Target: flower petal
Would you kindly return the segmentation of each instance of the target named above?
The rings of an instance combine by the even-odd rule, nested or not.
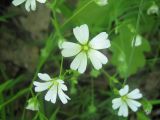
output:
[[[109,40],[108,39],[108,34],[106,32],[102,32],[95,37],[89,42],[90,47],[94,49],[102,49],[109,48],[111,45]]]
[[[61,84],[65,83],[64,82],[63,80],[59,79],[56,81]]]
[[[96,58],[100,60],[99,61],[103,64],[106,64],[108,62],[108,58],[103,54],[100,52],[96,50],[92,49],[91,51],[92,51],[94,55],[95,53]]]
[[[121,98],[116,98],[112,100],[112,105],[113,103],[112,107],[114,110],[118,109],[121,105],[122,104],[121,99]]]
[[[57,95],[57,86],[53,86],[55,87],[52,89],[54,91],[52,95],[51,101],[52,103],[56,103]]]
[[[102,64],[106,64],[108,61],[107,57],[105,56],[100,52],[96,50],[92,49],[90,50],[89,50],[88,54],[91,61],[94,67],[94,68],[98,70],[102,68]]]
[[[25,4],[25,7],[28,12],[30,12],[31,0],[27,0]]]
[[[69,48],[73,49],[77,48],[81,48],[82,47],[78,44],[71,42],[63,42],[62,44],[62,48],[65,49],[71,49]]]
[[[24,0],[13,0],[12,3],[14,6],[17,6],[23,3],[24,2],[26,1]]]
[[[38,73],[38,77],[42,80],[44,81],[48,81],[51,80],[50,76],[48,74],[44,73]]]
[[[94,68],[98,70],[102,68],[102,64],[98,58],[97,57],[93,50],[90,50],[88,53],[90,59],[92,64],[94,67]]]
[[[123,96],[127,94],[129,90],[129,86],[127,85],[126,85],[121,89],[120,88],[119,93],[122,97]]]
[[[61,54],[62,52],[62,56],[67,57],[75,56],[77,54],[81,51],[81,46],[78,44],[70,42],[63,42],[62,45],[63,50],[62,50]]]
[[[142,98],[142,94],[140,93],[139,89],[136,89],[132,91],[127,95],[128,98],[133,99],[138,99]]]
[[[69,101],[67,100],[71,100],[70,99],[62,90],[62,89],[58,87],[58,95],[62,103],[65,104]]]
[[[36,0],[31,0],[31,8],[34,12],[36,9]]]
[[[34,80],[33,85],[35,85],[35,92],[41,92],[47,89],[51,86],[52,83],[50,82],[45,82],[43,83],[35,81]]]
[[[121,104],[118,114],[120,116],[122,116],[127,117],[128,115],[128,108],[126,103],[124,102],[122,102],[122,106]]]
[[[83,56],[81,60],[80,64],[78,68],[79,73],[84,73],[86,69],[87,65],[87,58],[86,53],[83,52]]]
[[[140,105],[142,104],[136,101],[131,99],[127,99],[127,103],[128,105],[132,110],[132,111],[136,112],[138,109],[138,107],[142,106]]]
[[[83,25],[82,25],[79,27],[74,28],[73,31],[74,35],[78,41],[82,44],[86,44],[88,42],[89,36],[89,30],[87,25],[85,24]]]
[[[71,69],[75,70],[79,69],[77,70],[81,73],[85,71],[86,70],[87,62],[86,64],[87,60],[86,53],[82,52],[80,52],[75,58],[72,62],[70,66]]]
[[[47,1],[45,0],[36,0],[41,3],[45,3]]]
[[[50,101],[51,100],[54,104],[56,102],[57,94],[57,86],[55,85],[53,85],[48,91],[46,95],[45,94],[45,99],[46,101]]]
[[[68,90],[66,85],[62,84],[59,85],[59,86],[63,91],[67,91]]]

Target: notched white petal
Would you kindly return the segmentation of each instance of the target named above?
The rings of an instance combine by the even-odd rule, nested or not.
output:
[[[62,46],[63,49],[67,48],[65,49],[71,49],[80,48],[82,47],[78,44],[71,42],[63,42],[61,46]]]
[[[50,82],[45,82],[43,83],[35,81],[34,80],[33,85],[35,85],[35,92],[41,92],[47,89],[51,86],[52,83]]]
[[[80,52],[74,59],[71,64],[70,67],[72,70],[77,70],[80,65],[83,58],[83,52]]]
[[[62,84],[59,85],[59,86],[63,91],[67,91],[68,90],[66,85]]]
[[[119,90],[119,94],[122,96],[126,95],[129,91],[129,86],[127,85],[125,85],[124,88],[123,88]]]
[[[31,0],[31,8],[34,12],[36,9],[36,0]]]
[[[51,80],[50,76],[48,74],[44,73],[38,73],[38,77],[42,80],[44,81],[48,81]]]
[[[112,108],[115,110],[119,108],[122,104],[121,98],[116,98],[112,100]]]
[[[86,69],[87,65],[87,57],[86,53],[83,52],[82,55],[83,53],[82,58],[80,64],[78,68],[79,73],[84,73]]]
[[[127,98],[134,99],[138,99],[142,98],[142,94],[140,93],[139,89],[136,89],[132,91],[127,95],[129,97]]]
[[[69,57],[77,55],[81,50],[81,46],[78,44],[70,42],[65,42],[63,43],[62,44],[62,48],[63,48],[62,52],[61,52],[63,57]]]
[[[54,103],[56,102],[57,94],[57,85],[53,85],[48,91],[46,95],[45,96],[45,100],[48,101],[52,101],[50,102]]]
[[[95,37],[89,42],[90,47],[94,49],[102,49],[109,48],[111,45],[110,40],[108,38],[108,34],[106,32],[102,32]]]
[[[58,88],[58,95],[62,103],[65,104],[69,102],[67,101],[71,99],[63,92],[61,88]]]
[[[128,108],[126,103],[124,102],[123,101],[118,112],[119,117],[120,116],[127,117],[128,115]]]
[[[127,103],[128,105],[132,110],[132,111],[136,112],[141,105],[142,104],[136,101],[131,99],[127,99]]]
[[[31,2],[30,0],[27,0],[25,4],[25,7],[28,12],[30,12]]]
[[[91,50],[93,49],[89,50],[88,55],[90,59],[92,64],[96,70],[98,70],[102,68],[102,64],[101,61],[97,56],[96,52],[95,51],[97,50]]]
[[[86,44],[88,42],[89,36],[89,32],[88,25],[84,24],[79,27],[74,28],[73,31],[74,35],[78,41],[82,44]]]

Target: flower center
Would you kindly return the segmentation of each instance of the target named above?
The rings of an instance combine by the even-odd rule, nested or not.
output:
[[[52,85],[58,85],[59,83],[55,80],[54,79]]]
[[[50,80],[52,81],[52,83],[49,87],[49,89],[54,85],[58,86],[59,83],[54,79]]]
[[[128,99],[126,95],[125,95],[120,98],[124,101],[126,101]]]
[[[88,51],[89,49],[88,45],[84,45],[83,47],[82,45],[82,50],[84,51]]]

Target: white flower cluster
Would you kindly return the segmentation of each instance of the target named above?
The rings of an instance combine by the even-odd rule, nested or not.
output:
[[[105,31],[100,33],[90,40],[89,37],[89,30],[88,25],[84,24],[76,27],[73,29],[73,33],[78,42],[78,44],[73,42],[68,42],[65,40],[60,40],[58,45],[60,49],[62,49],[61,53],[63,57],[71,57],[75,56],[74,60],[71,63],[70,67],[72,70],[76,70],[80,73],[84,73],[86,71],[88,60],[89,59],[96,70],[100,70],[104,64],[108,63],[108,58],[102,53],[98,50],[106,49],[110,47],[111,45],[109,38],[108,40],[108,35]],[[42,82],[34,81],[33,84],[35,87],[35,92],[38,92],[47,91],[46,95],[45,95],[44,99],[53,103],[56,103],[58,96],[61,101],[64,104],[68,103],[69,97],[63,92],[68,90],[67,86],[65,85],[63,80],[59,78],[51,78],[48,74],[44,73],[38,73],[38,77],[42,80]],[[137,101],[138,99],[142,98],[142,94],[140,93],[139,89],[136,89],[130,92],[129,91],[129,86],[127,85],[123,88],[119,90],[120,97],[112,100],[112,106],[114,110],[120,109],[118,111],[118,115],[120,116],[127,117],[129,113],[128,106],[132,111],[136,112],[141,105],[141,103]],[[36,9],[36,1],[37,1],[41,3],[45,3],[47,1],[45,0],[14,0],[12,1],[13,5],[17,6],[25,2],[25,7],[28,12],[32,10],[35,11]],[[35,111],[35,110],[39,110],[39,105],[38,101],[37,96],[33,97],[28,100],[28,104],[26,108],[27,109]],[[138,34],[135,39],[132,40],[131,45],[136,47],[141,45],[142,43],[142,37]],[[159,8],[154,4],[148,9],[147,14],[149,15],[154,13],[158,14],[158,12]],[[101,6],[108,4],[108,0],[95,0],[96,3]]]
[[[88,58],[89,59],[96,70],[102,69],[102,65],[106,64],[108,62],[108,58],[102,53],[98,50],[106,49],[110,47],[111,45],[109,38],[108,40],[108,35],[105,31],[100,33],[90,40],[89,37],[89,30],[88,25],[84,24],[76,27],[73,29],[73,33],[78,42],[78,44],[73,42],[68,42],[64,40],[60,40],[58,45],[60,49],[62,49],[61,53],[63,57],[71,57],[75,56],[75,57],[70,66],[71,70],[76,70],[80,73],[84,73],[86,71]],[[44,73],[38,73],[38,77],[43,81],[41,82],[34,81],[33,84],[35,87],[35,92],[40,92],[48,90],[44,98],[46,101],[50,101],[54,104],[56,103],[58,96],[61,101],[64,104],[68,103],[69,97],[63,92],[68,90],[67,86],[65,85],[63,80],[58,78],[51,78],[48,74]],[[119,91],[120,98],[114,98],[112,101],[112,108],[115,110],[119,109],[118,110],[118,116],[128,117],[129,113],[128,107],[134,112],[136,112],[141,105],[141,103],[137,101],[138,99],[142,98],[142,94],[141,94],[139,89],[136,89],[130,92],[129,91],[129,87],[130,86],[126,85],[121,89]],[[46,1],[47,0],[13,0],[12,3],[14,6],[18,6],[23,3],[25,2],[25,7],[28,12],[37,10],[36,9],[36,1],[40,3],[45,3]],[[39,103],[37,97],[33,97],[28,100],[28,104],[25,109],[33,110],[34,111],[39,110]],[[131,46],[133,47],[137,47],[141,45],[142,43],[142,37],[138,34],[131,42]],[[159,7],[154,3],[147,11],[148,16],[149,15],[154,14],[158,14],[159,10]],[[108,0],[93,0],[100,6],[104,6],[108,4]]]
[[[98,70],[102,68],[102,65],[107,63],[108,61],[107,57],[105,55],[98,51],[99,50],[109,48],[111,45],[109,38],[108,40],[108,35],[105,31],[100,33],[95,37],[89,41],[89,30],[87,25],[85,24],[84,24],[80,26],[73,29],[73,33],[79,44],[71,42],[66,42],[68,41],[64,40],[60,43],[59,44],[61,50],[62,48],[62,52],[61,52],[63,57],[69,57],[76,56],[72,62],[70,66],[70,68],[74,70],[78,70],[79,73],[83,73],[86,71],[87,63],[87,59],[90,59],[91,63],[93,64],[94,68]],[[38,77],[44,82],[40,82],[34,81],[33,83],[35,87],[35,92],[41,92],[47,90],[47,92],[44,98],[47,101],[51,101],[52,103],[56,103],[57,97],[58,96],[63,104],[66,104],[70,98],[63,92],[68,90],[66,84],[65,86],[64,81],[58,78],[51,78],[48,74],[44,73],[38,73]],[[129,113],[128,106],[132,111],[136,112],[141,105],[141,103],[135,100],[142,98],[142,94],[140,93],[139,89],[136,89],[130,92],[129,91],[129,86],[127,85],[123,88],[119,90],[120,97],[112,100],[112,106],[114,110],[119,109],[118,111],[118,115],[120,116],[127,117]],[[38,110],[38,104],[35,105],[35,101],[34,103],[32,99],[29,102],[28,106],[25,108],[33,110]],[[134,42],[135,46],[139,46],[141,43],[139,36],[137,36]],[[133,41],[132,44],[133,46]]]

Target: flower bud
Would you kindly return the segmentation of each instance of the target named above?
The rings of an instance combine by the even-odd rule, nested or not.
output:
[[[36,97],[32,97],[34,98],[30,98],[27,102],[28,102],[26,109],[34,111],[38,111],[39,109],[39,105],[38,101]]]
[[[98,4],[100,6],[104,6],[108,4],[108,0],[95,0],[96,4]]]

